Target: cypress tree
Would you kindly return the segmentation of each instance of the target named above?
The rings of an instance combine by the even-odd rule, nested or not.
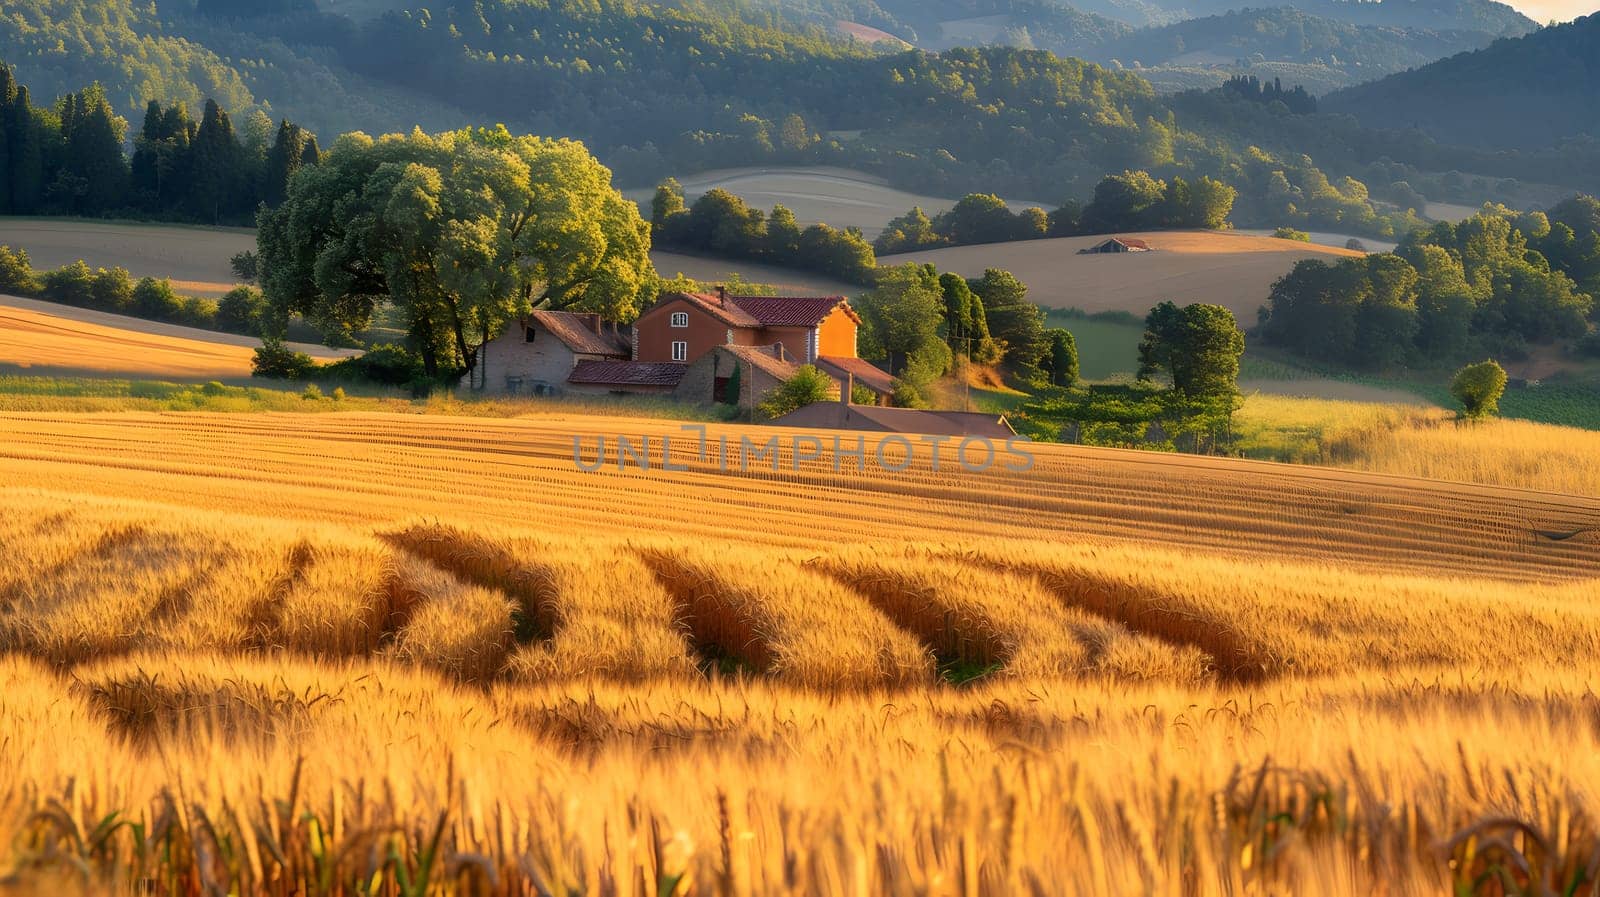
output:
[[[197,219],[220,223],[224,215],[234,212],[241,207],[240,197],[244,180],[241,176],[242,149],[235,136],[229,119],[214,100],[208,99],[191,151],[190,193],[189,210]]]
[[[13,72],[8,65],[0,62],[0,214],[9,214],[13,211],[11,177],[12,168],[11,159],[11,144],[13,139],[11,132],[12,109],[16,101],[17,93]]]
[[[140,204],[148,210],[159,210],[161,172],[158,160],[161,148],[162,138],[163,110],[158,101],[152,100],[148,103],[139,135],[135,139],[135,148],[131,162],[131,186]]]
[[[31,214],[41,210],[45,189],[45,171],[44,136],[39,122],[34,113],[28,89],[18,84],[14,101],[7,113],[6,126],[11,167],[9,173],[12,211],[17,214]]]
[[[101,86],[97,82],[88,88],[64,98],[60,107],[64,149],[61,172],[57,179],[57,190],[72,212],[82,214],[102,213],[127,204],[128,168],[122,149],[127,123],[114,112]]]
[[[282,203],[287,196],[288,184],[300,167],[308,146],[306,131],[284,119],[280,124],[276,138],[266,158],[262,197],[267,206],[274,208]]]

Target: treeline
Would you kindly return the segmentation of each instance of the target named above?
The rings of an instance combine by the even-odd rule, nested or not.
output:
[[[1027,286],[1008,271],[988,268],[982,277],[968,280],[952,273],[940,273],[934,265],[909,263],[879,270],[875,287],[852,302],[863,321],[857,349],[862,358],[883,362],[896,379],[895,405],[920,408],[928,403],[928,386],[937,378],[951,372],[962,357],[979,364],[1003,364],[1023,382],[1043,384],[1066,372],[1067,358],[1051,350],[1056,346],[1039,307],[1027,301]],[[1076,351],[1070,358],[1071,379],[1076,380]]]
[[[220,301],[178,294],[168,280],[147,277],[136,280],[121,267],[92,269],[81,260],[54,271],[35,272],[26,252],[0,245],[0,292],[145,319],[260,337],[268,328],[268,307],[259,290],[243,285],[227,293]]]
[[[1556,183],[1592,192],[1600,189],[1600,141],[1584,138],[1532,144],[1511,151],[1445,143],[1418,130],[1364,126],[1349,114],[1330,113],[1331,100],[1324,96],[1315,115],[1280,115],[1269,106],[1247,101],[1222,90],[1184,92],[1167,98],[1178,119],[1197,124],[1229,147],[1258,147],[1275,165],[1304,169],[1313,154],[1316,168],[1361,180],[1372,196],[1421,211],[1415,199],[1393,194],[1392,185],[1403,180],[1436,201],[1459,202],[1466,198],[1449,192],[1452,186],[1471,188],[1476,203],[1501,181],[1523,180],[1535,183]],[[1240,150],[1206,151],[1221,165],[1231,165],[1244,160]],[[1248,197],[1245,183],[1215,169],[1212,173],[1236,185]]]
[[[1531,345],[1585,337],[1595,305],[1593,293],[1600,287],[1600,202],[1580,196],[1546,213],[1517,213],[1493,206],[1458,224],[1443,223],[1409,234],[1393,254],[1372,255],[1331,264],[1304,260],[1275,284],[1259,319],[1264,340],[1310,358],[1366,369],[1447,363],[1487,353],[1513,359],[1526,357]]]
[[[969,194],[949,210],[930,219],[918,206],[889,222],[874,243],[875,250],[882,255],[928,248],[1139,230],[1187,228],[1214,229],[1225,227],[1237,192],[1226,184],[1203,176],[1192,184],[1180,176],[1161,181],[1140,170],[1104,177],[1096,187],[1093,199],[1085,206],[1069,200],[1049,213],[1034,207],[1013,214],[1003,200],[991,194]]]
[[[1238,75],[1229,78],[1220,88],[1225,91],[1248,101],[1263,104],[1281,102],[1290,113],[1297,114],[1309,114],[1317,111],[1317,101],[1300,85],[1285,91],[1279,78],[1274,78],[1272,82],[1263,84],[1255,75]]]
[[[182,104],[149,103],[141,130],[134,136],[132,157],[124,152],[129,126],[115,111],[98,83],[61,97],[52,108],[34,106],[27,87],[17,83],[11,67],[0,61],[0,214],[125,215],[212,224],[251,224],[257,205],[280,202],[295,171],[319,158],[315,137],[287,120],[275,127],[263,116],[253,117],[245,134],[237,134],[227,113],[209,99],[197,123]]]
[[[715,189],[704,194],[688,207],[682,187],[674,178],[659,184],[652,202],[651,228],[656,245],[730,258],[751,260],[820,273],[858,284],[872,284],[876,265],[874,250],[856,227],[840,230],[819,222],[802,229],[791,210],[777,204],[768,216],[727,190]]]

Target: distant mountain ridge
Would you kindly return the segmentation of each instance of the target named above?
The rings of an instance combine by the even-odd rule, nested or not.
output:
[[[1534,149],[1573,137],[1600,138],[1600,13],[1516,38],[1501,40],[1484,49],[1447,58],[1411,71],[1326,96],[1323,110],[1350,113],[1370,127],[1418,129],[1442,142],[1506,149]]]
[[[1509,6],[1490,0],[1384,0],[1378,3],[1347,0],[1111,0],[861,0],[743,0],[753,8],[775,8],[820,21],[845,20],[886,31],[920,48],[937,51],[956,46],[1004,45],[1038,49],[1136,69],[1162,91],[1217,86],[1231,74],[1244,73],[1301,84],[1320,94],[1412,68],[1458,53],[1485,47],[1498,37],[1517,36],[1537,29],[1538,25]]]
[[[1183,72],[1203,79],[1207,71],[1221,67],[1269,78],[1277,75],[1319,93],[1417,67],[1450,55],[1487,46],[1496,36],[1482,31],[1458,30],[1441,31],[1384,25],[1360,25],[1316,15],[1299,8],[1283,7],[1237,11],[1139,30],[1099,46],[1088,57],[1098,62],[1135,66],[1159,87]],[[1302,68],[1284,72],[1255,68],[1271,63],[1288,63]],[[1227,75],[1212,70],[1210,78],[1218,82]]]

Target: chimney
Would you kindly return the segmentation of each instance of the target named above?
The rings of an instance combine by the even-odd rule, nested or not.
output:
[[[852,404],[852,397],[854,382],[854,378],[853,373],[846,372],[844,378],[840,384],[840,400],[841,404],[848,406]]]
[[[590,330],[597,335],[602,335],[601,319],[599,313],[582,313],[581,317]]]
[[[717,297],[719,305],[726,305],[727,295],[727,291],[725,285],[719,285],[717,289]]]
[[[779,361],[787,361],[786,354],[782,342],[773,343],[773,353]]]

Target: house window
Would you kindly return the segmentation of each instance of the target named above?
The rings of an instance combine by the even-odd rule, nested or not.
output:
[[[689,315],[685,312],[676,312],[671,314],[670,319],[670,326],[674,328],[685,328],[689,326]]]
[[[734,343],[734,331],[730,328],[726,330],[726,343],[730,345]]]
[[[525,327],[525,343],[534,343],[537,331],[534,327],[530,326]]]
[[[671,356],[673,361],[678,362],[686,361],[687,357],[687,341],[673,341],[671,344]]]

